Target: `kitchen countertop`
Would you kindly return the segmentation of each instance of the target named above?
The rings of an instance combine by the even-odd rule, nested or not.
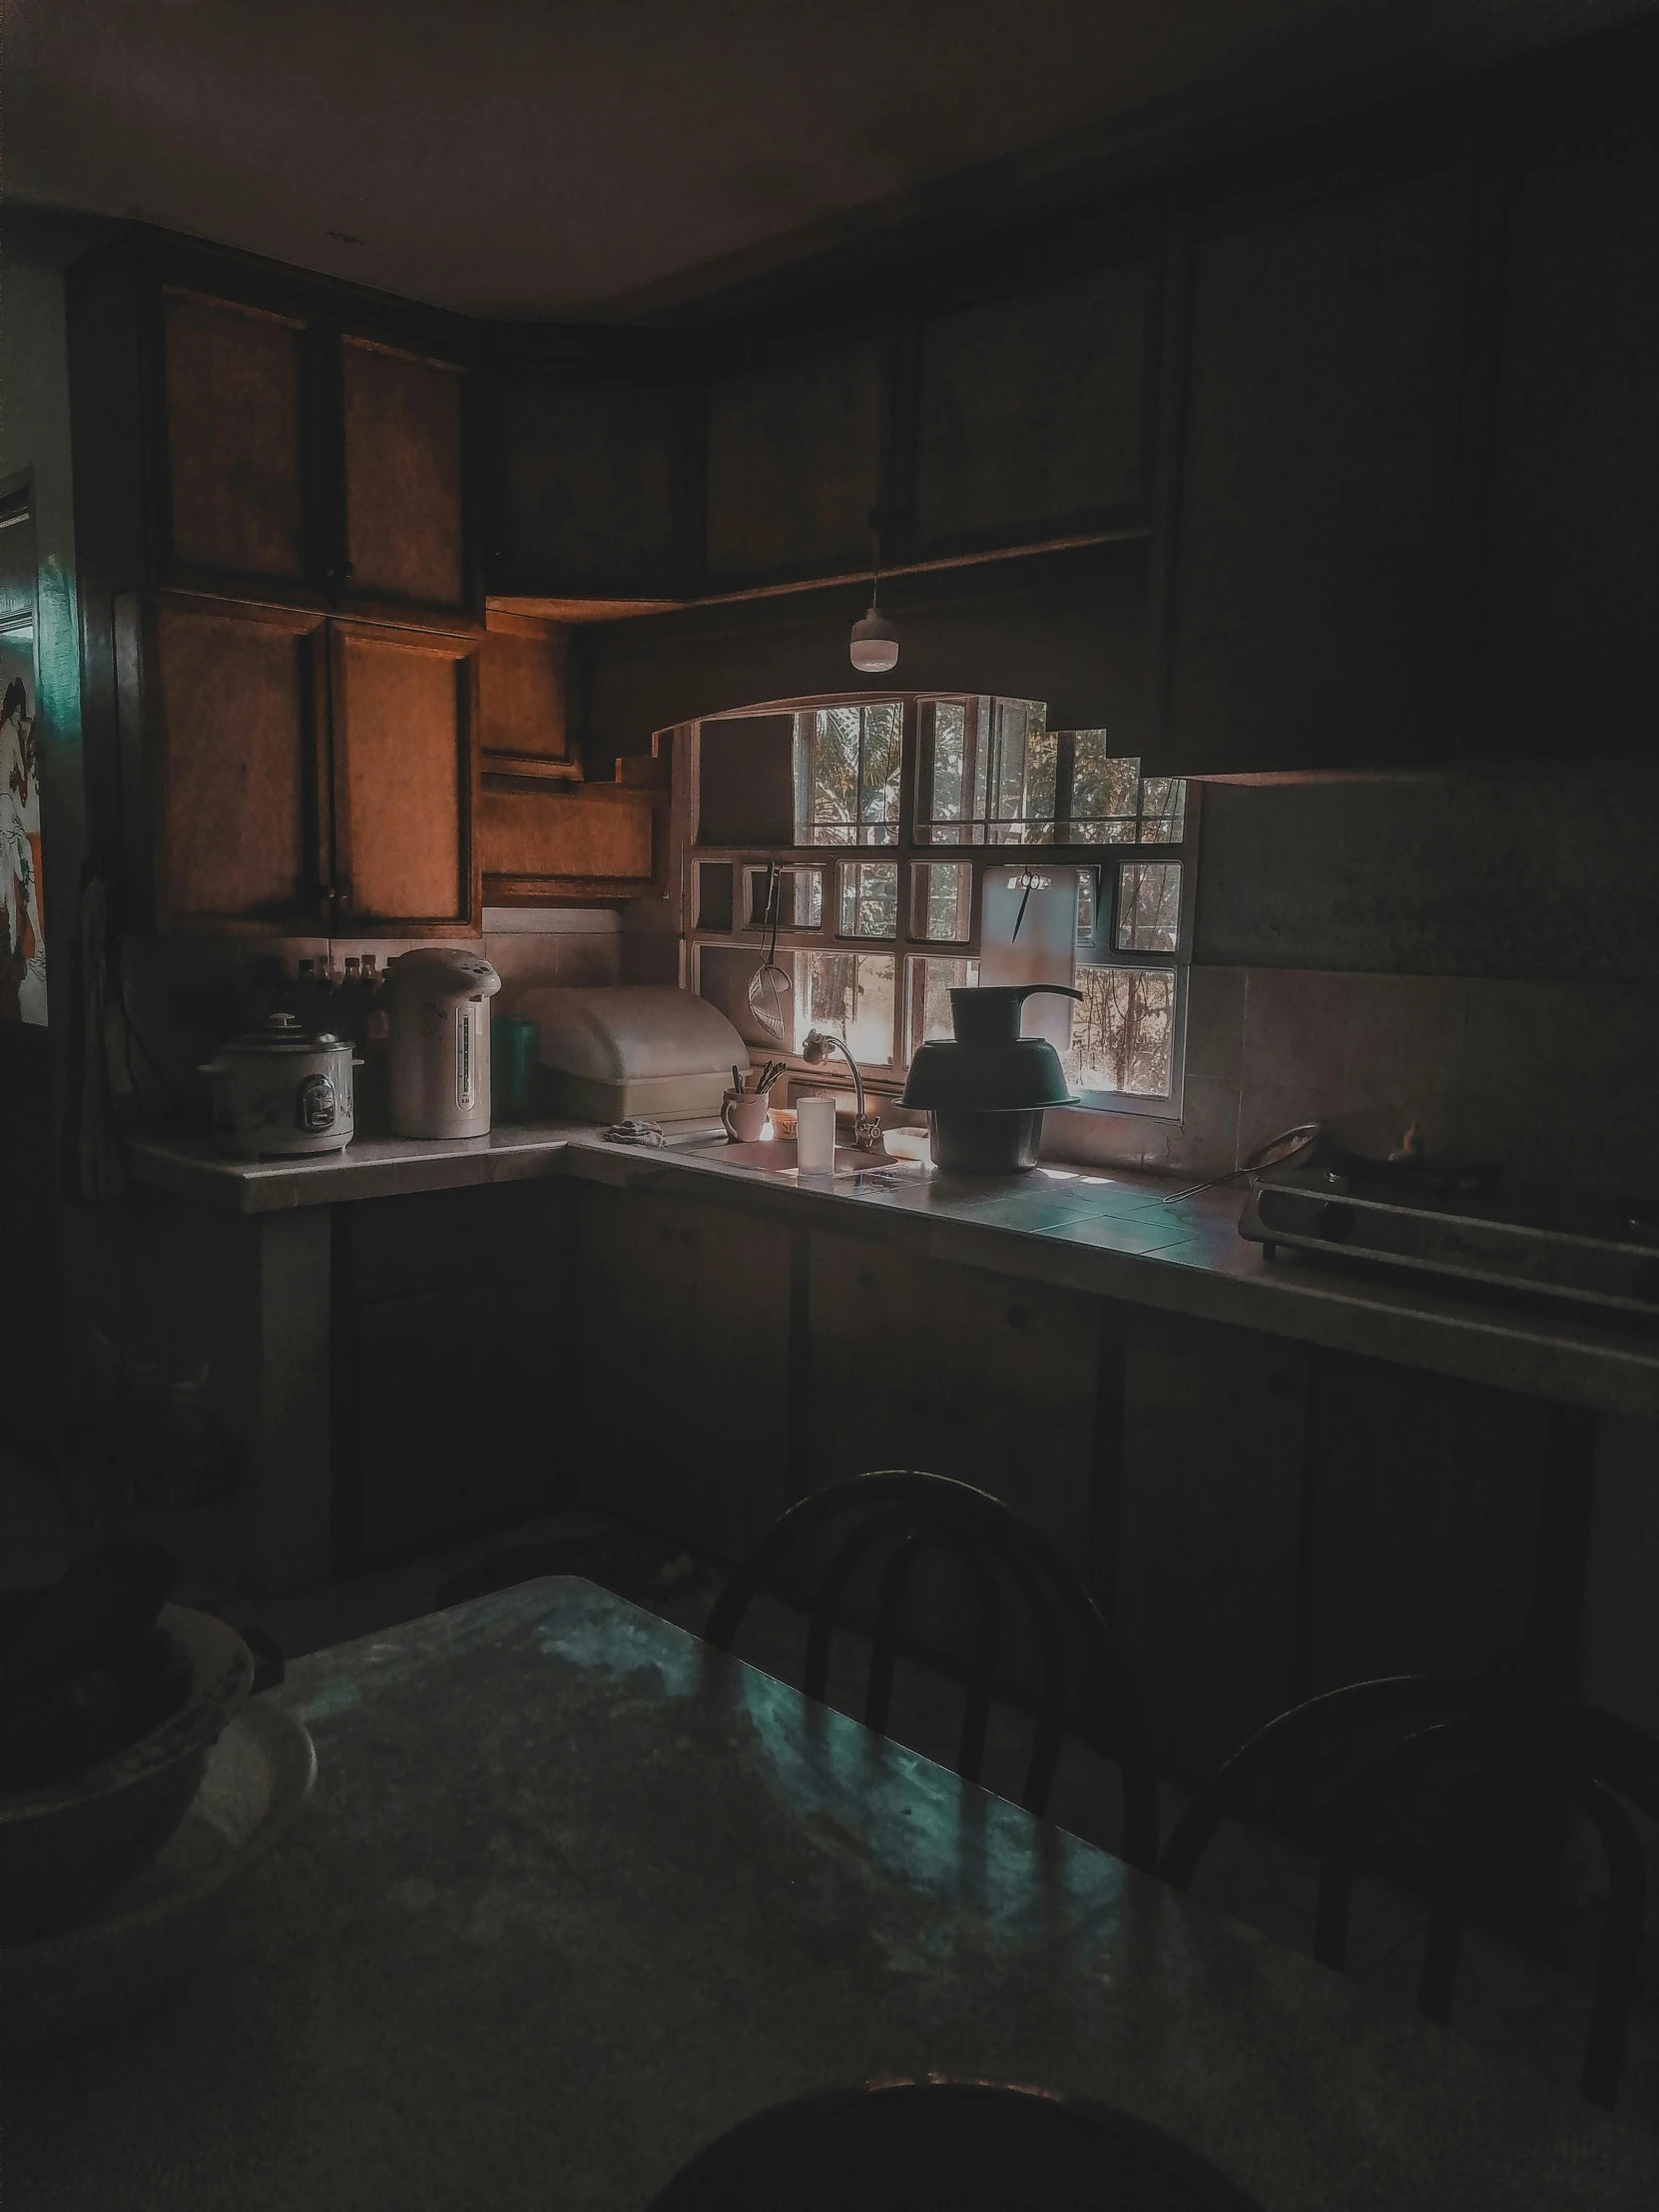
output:
[[[1653,2141],[1331,1972],[591,1584],[551,1577],[295,1661],[274,1698],[304,1719],[318,1747],[315,1795],[290,1833],[227,1897],[218,1943],[176,2000],[89,2046],[7,2064],[6,2212],[357,2212],[365,2206],[412,2212],[637,2212],[695,2152],[744,2117],[825,2085],[930,2073],[1026,2082],[1106,2103],[1172,2133],[1277,2212],[1634,2212],[1659,2200],[1659,2149]]]
[[[1645,1420],[1659,1421],[1659,1329],[1538,1308],[1282,1254],[1273,1261],[1236,1233],[1243,1197],[1236,1185],[1166,1208],[1167,1181],[1131,1172],[1046,1165],[1026,1175],[986,1178],[904,1169],[892,1189],[853,1176],[811,1185],[729,1164],[713,1124],[706,1150],[683,1142],[663,1151],[609,1144],[589,1124],[539,1122],[505,1126],[484,1138],[446,1141],[362,1139],[342,1153],[303,1161],[243,1162],[218,1154],[207,1139],[136,1139],[127,1148],[134,1180],[181,1199],[256,1215],[419,1192],[558,1176],[605,1185],[723,1194],[810,1224],[905,1241],[933,1258]]]

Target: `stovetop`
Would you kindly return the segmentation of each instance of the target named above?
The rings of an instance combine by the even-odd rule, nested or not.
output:
[[[1271,1260],[1281,1247],[1324,1257],[1463,1279],[1551,1300],[1561,1299],[1659,1317],[1659,1202],[1514,1181],[1493,1166],[1373,1161],[1339,1152],[1322,1165],[1255,1180],[1240,1225],[1240,1235],[1262,1244]]]

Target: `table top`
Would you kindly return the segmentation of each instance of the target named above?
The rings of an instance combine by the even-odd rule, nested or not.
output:
[[[1275,2212],[1651,2206],[1659,2201],[1659,2145],[1417,2019],[1384,2012],[1337,1976],[586,1582],[550,1577],[294,1663],[280,1698],[316,1737],[319,1782],[307,1814],[229,1899],[214,1955],[163,2010],[84,2048],[10,2065],[4,2085],[6,2211],[363,2212],[366,2207],[634,2212],[694,2153],[745,2116],[799,2093],[875,2076],[953,2075],[1027,2082],[1120,2107],[1186,2140]]]

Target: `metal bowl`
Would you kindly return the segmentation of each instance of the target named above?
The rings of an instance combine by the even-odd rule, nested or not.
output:
[[[191,1674],[182,1704],[153,1730],[63,1779],[41,1787],[0,1793],[0,1943],[34,1939],[72,1928],[104,1898],[152,1860],[180,1825],[201,1783],[212,1746],[249,1697],[254,1671],[254,1657],[235,1631],[219,1619],[170,1604],[161,1608],[157,1622],[187,1659]]]

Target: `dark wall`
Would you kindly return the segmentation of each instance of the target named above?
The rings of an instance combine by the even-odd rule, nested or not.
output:
[[[899,630],[900,660],[891,677],[859,677],[848,664],[847,633],[868,602],[867,586],[842,586],[586,628],[582,636],[589,774],[604,776],[614,755],[646,751],[653,731],[732,708],[829,693],[952,690],[1045,700],[1050,727],[1107,727],[1120,737],[1125,755],[1139,751],[1142,719],[1145,550],[1138,543],[992,562],[952,572],[893,578],[880,587],[880,605]]]
[[[14,209],[7,211],[3,251],[4,345],[0,347],[0,479],[28,471],[33,509],[36,700],[42,800],[42,879],[45,898],[49,1027],[0,1021],[0,1209],[16,1264],[8,1349],[15,1382],[0,1419],[5,1431],[30,1444],[50,1438],[60,1410],[53,1388],[61,1343],[62,1279],[59,1232],[59,1186],[66,1068],[77,1025],[75,962],[81,870],[85,844],[79,645],[73,520],[63,269],[94,242],[103,227]]]
[[[1206,787],[1194,956],[1205,964],[1582,981],[1659,982],[1659,918],[1655,855],[1659,850],[1659,771],[1574,769],[1565,763],[1558,770],[1410,775],[1272,784],[1214,784]]]

